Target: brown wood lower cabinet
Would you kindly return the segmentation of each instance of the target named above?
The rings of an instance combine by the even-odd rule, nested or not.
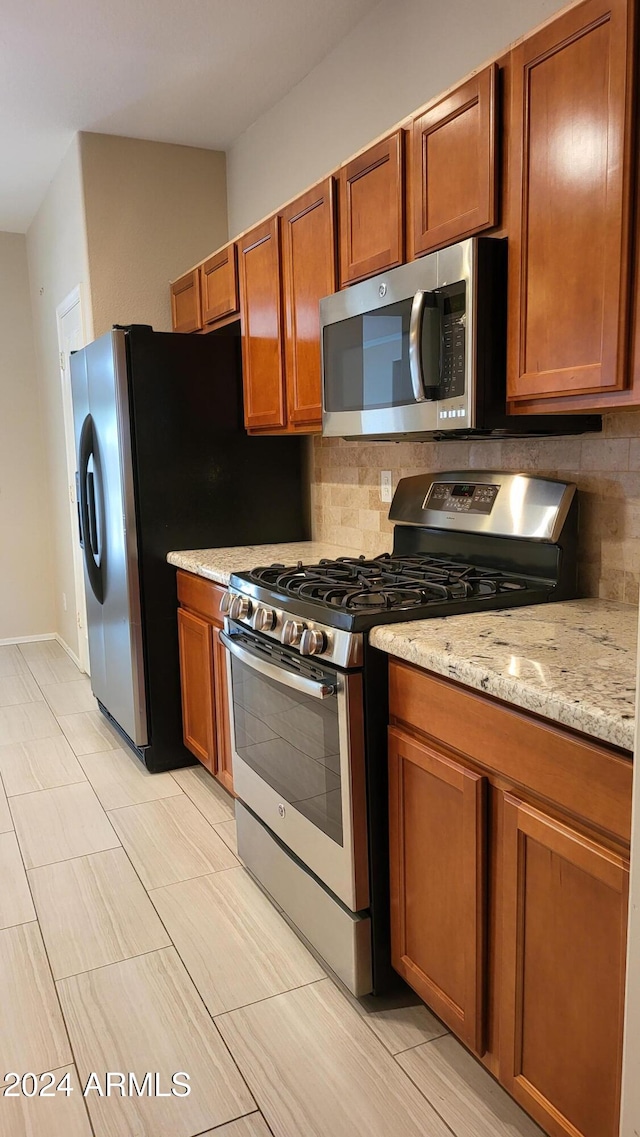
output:
[[[183,729],[184,744],[208,769],[214,772],[216,755],[214,721],[212,627],[210,623],[187,611],[178,609],[178,621]]]
[[[233,784],[227,688],[226,653],[219,636],[223,623],[220,602],[225,589],[215,583],[179,569],[177,577],[179,607],[178,613],[183,731],[184,744],[222,784],[229,792],[233,793]]]
[[[503,944],[501,1002],[500,1078],[515,1098],[553,1134],[583,1134],[587,1137],[616,1137],[618,1129],[628,886],[628,861],[509,795],[505,795],[502,843],[504,871]]]
[[[483,1026],[485,867],[486,824],[484,802],[485,778],[393,729],[389,731],[390,785],[390,822],[393,918],[392,964],[433,1009],[476,1053],[483,1051]]]
[[[485,1064],[511,1094],[552,1137],[618,1137],[626,939],[632,764],[628,756],[406,664],[391,660],[389,753],[392,958],[395,968],[435,1012]],[[590,794],[583,793],[588,769]]]

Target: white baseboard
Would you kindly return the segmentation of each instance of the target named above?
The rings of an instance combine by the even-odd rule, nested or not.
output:
[[[16,644],[49,640],[60,640],[56,633],[42,633],[42,634],[26,636],[13,637],[8,639],[0,639],[0,646],[8,646]]]
[[[43,633],[38,635],[15,637],[8,639],[0,639],[0,646],[8,646],[26,643],[55,640],[64,650],[72,660],[81,672],[83,672],[82,666],[78,657],[58,633]]]
[[[83,669],[79,657],[72,650],[59,634],[55,633],[53,637],[56,640],[69,656],[82,673]]]

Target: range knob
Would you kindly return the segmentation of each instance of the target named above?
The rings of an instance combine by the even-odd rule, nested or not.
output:
[[[230,609],[231,602],[233,598],[233,594],[229,591],[225,591],[221,599],[220,604],[220,610],[222,614],[228,614]]]
[[[264,632],[273,630],[275,626],[277,617],[274,610],[266,607],[258,606],[254,615],[253,625],[256,630]]]
[[[230,603],[228,612],[229,616],[232,620],[239,620],[248,619],[251,615],[253,606],[251,600],[244,596],[234,595]]]
[[[324,632],[317,630],[305,629],[301,636],[300,645],[300,651],[301,655],[314,655],[319,654],[325,651],[327,644],[327,638]]]
[[[287,619],[283,625],[282,639],[283,643],[288,646],[298,646],[306,626],[301,622],[295,620]]]

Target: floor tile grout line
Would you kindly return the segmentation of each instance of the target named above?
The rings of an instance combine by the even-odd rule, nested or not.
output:
[[[436,1115],[442,1122],[448,1131],[455,1137],[460,1137],[460,1135],[446,1120],[439,1111],[435,1104],[428,1096],[408,1071],[404,1070],[402,1066],[397,1060],[397,1056],[393,1056],[398,1066],[432,1109]],[[424,1044],[428,1045],[429,1043]]]
[[[80,1080],[80,1073],[66,1017],[62,1005],[55,980],[47,946],[38,915],[38,910],[31,886],[19,839],[16,832],[16,838],[34,910],[36,914],[36,920],[52,982],[56,999],[76,1074]],[[86,1100],[83,1096],[83,1102],[89,1125],[93,1137],[97,1137],[90,1115]]]
[[[408,1053],[423,1046],[426,1046],[442,1038],[447,1037],[452,1033],[446,1026],[441,1033],[430,1038],[424,1039],[420,1042],[413,1044],[398,1051],[392,1052],[392,1057],[397,1058],[400,1056]]]
[[[161,947],[152,948],[142,952],[138,952],[120,959],[117,959],[75,972],[53,979],[56,985],[75,978],[122,964],[170,949],[172,947],[177,951],[174,944],[171,940],[170,943],[162,945]]]
[[[221,824],[224,822],[218,822],[212,823],[191,795],[181,786],[182,791],[188,798],[205,819],[209,825],[213,828],[215,824]],[[202,767],[206,769],[200,762],[195,767],[180,767],[176,769],[192,769],[196,770]],[[235,821],[235,812],[233,816],[226,819]],[[179,781],[174,777],[173,779],[179,787],[180,785]],[[167,771],[173,778],[174,771]],[[210,775],[213,779],[214,775]],[[225,793],[228,791],[220,791]]]
[[[93,850],[92,853],[87,853],[76,855],[45,863],[31,866],[25,870],[28,872],[36,871],[43,868],[47,868],[59,864],[65,864],[85,856],[89,856],[93,853],[107,852],[115,849],[123,847],[120,841],[117,844],[109,846],[103,849]],[[85,783],[76,783],[80,785]]]
[[[314,986],[320,983],[328,982],[333,983],[329,976],[325,974],[321,977],[306,983],[300,984],[290,990],[279,992],[261,999],[256,1000],[241,1007],[236,1008],[213,1015],[209,1012],[214,1022],[217,1020],[233,1014],[250,1006],[255,1006],[303,989],[309,987]]]
[[[39,1071],[28,1071],[29,1074],[33,1073],[36,1078],[39,1078],[46,1074],[53,1073],[67,1069],[71,1065],[75,1066],[75,1061],[73,1061],[61,1066],[54,1067]],[[6,1078],[4,1081],[0,1075],[0,1090],[4,1089],[7,1085]],[[37,922],[36,920],[31,922]],[[66,1022],[65,1024],[65,1030],[66,1028]]]
[[[223,1129],[225,1126],[235,1124],[236,1121],[243,1120],[248,1117],[254,1116],[256,1114],[260,1114],[260,1111],[257,1107],[256,1109],[225,1122],[221,1122],[220,1125],[217,1125],[212,1128],[211,1127],[204,1131],[201,1131],[197,1134],[191,1135],[191,1137],[208,1137],[208,1133],[214,1133],[218,1130]]]
[[[207,876],[217,876],[224,873],[231,872],[237,872],[239,868],[247,871],[244,865],[240,862],[236,865],[217,870],[211,870],[206,873],[198,874],[192,877],[188,877],[183,880],[175,881],[162,885],[150,887],[142,883],[151,899],[151,892],[157,892],[163,889],[176,887],[180,885],[188,883],[193,880],[198,880]]]
[[[5,786],[5,792],[7,799],[18,797],[26,797],[36,793],[46,792],[50,790],[60,789],[64,789],[74,785],[80,785],[89,781],[87,777],[73,782],[64,783],[55,786],[41,787],[36,790],[31,790],[10,794],[7,792]]]

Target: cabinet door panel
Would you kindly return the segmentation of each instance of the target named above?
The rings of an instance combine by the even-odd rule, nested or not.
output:
[[[399,130],[341,168],[339,172],[340,258],[340,283],[341,287],[403,263],[404,251],[404,197],[403,132]]]
[[[485,778],[392,728],[389,733],[392,965],[440,1017],[477,1053],[483,1054],[483,979],[485,936]]]
[[[627,0],[585,0],[515,48],[512,54],[512,91],[509,208],[510,265],[508,398],[517,400],[620,390],[625,384],[626,341],[629,277],[629,202],[632,6]]]
[[[237,251],[235,243],[231,243],[206,261],[201,268],[202,296],[202,319],[204,324],[210,324],[233,315],[239,311],[239,298],[237,264]]]
[[[219,637],[219,629],[213,626],[212,631],[216,739],[216,764],[215,775],[229,792],[233,793],[232,755],[229,716],[227,672],[227,653]]]
[[[336,268],[334,214],[334,178],[327,178],[282,212],[283,275],[284,291],[286,374],[289,422],[296,424],[320,427],[322,416],[319,300],[336,291]]]
[[[172,327],[174,331],[186,333],[200,330],[202,324],[200,286],[200,278],[199,269],[194,269],[175,281],[171,286]]]
[[[245,235],[239,249],[241,298],[243,369],[246,427],[256,429],[285,428],[286,416],[281,326],[280,241],[279,218],[274,217]]]
[[[509,1091],[551,1134],[591,1137],[616,1137],[618,1128],[627,916],[628,862],[515,798],[505,794],[502,837],[504,886],[500,1047],[500,1079]]]
[[[213,773],[216,760],[213,689],[213,657],[211,633],[211,624],[182,609],[178,609],[178,624],[184,745]]]
[[[497,223],[496,194],[497,185],[496,170],[497,89],[498,67],[493,63],[429,109],[412,123],[411,215],[409,225],[413,257],[469,236]]]

